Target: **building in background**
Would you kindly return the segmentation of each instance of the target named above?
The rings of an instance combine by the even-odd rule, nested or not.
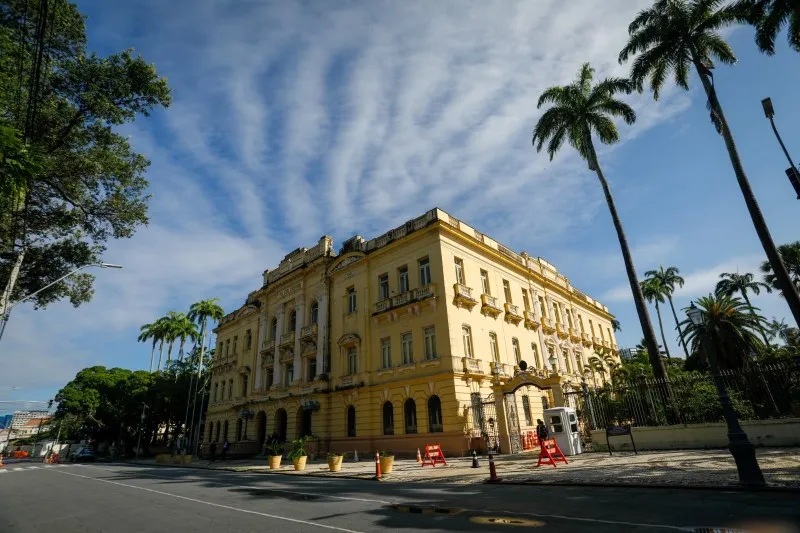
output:
[[[21,430],[26,424],[30,420],[34,419],[49,418],[51,414],[46,410],[27,410],[25,411],[16,411],[12,416],[12,420],[10,426],[12,430]]]
[[[13,414],[7,414],[5,415],[0,415],[0,429],[4,429],[9,428],[13,418]]]
[[[442,210],[434,209],[370,241],[357,236],[345,241],[336,255],[331,238],[325,236],[311,249],[300,248],[287,255],[275,270],[264,272],[262,287],[250,293],[242,307],[225,317],[217,328],[217,348],[212,365],[211,392],[203,441],[231,440],[258,452],[269,433],[284,441],[313,434],[315,451],[387,450],[411,454],[426,444],[440,443],[447,453],[460,454],[471,448],[498,448],[503,452],[519,450],[524,432],[532,431],[547,405],[564,405],[564,392],[578,387],[581,378],[593,370],[587,360],[596,354],[619,359],[608,308],[571,286],[569,280],[545,260],[516,253]]]

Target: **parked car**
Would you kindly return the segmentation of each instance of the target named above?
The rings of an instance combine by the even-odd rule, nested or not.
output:
[[[89,447],[83,447],[73,454],[71,456],[70,460],[73,462],[94,462],[96,458],[96,455],[93,449]]]

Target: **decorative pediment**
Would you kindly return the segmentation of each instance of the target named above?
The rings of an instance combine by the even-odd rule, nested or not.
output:
[[[340,346],[349,346],[356,345],[360,344],[360,338],[358,334],[352,333],[347,333],[340,338],[336,343]]]
[[[258,312],[261,304],[259,300],[255,300],[250,302],[238,310],[235,314],[235,320],[252,314]]]
[[[361,260],[365,257],[363,253],[353,253],[355,254],[345,256],[339,259],[337,263],[334,264],[330,272],[335,273],[343,269],[352,264]]]

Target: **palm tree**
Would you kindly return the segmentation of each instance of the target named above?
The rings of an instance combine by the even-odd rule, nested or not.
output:
[[[155,338],[159,339],[158,340],[159,346],[159,356],[158,363],[156,367],[157,371],[161,369],[161,365],[163,354],[165,341],[167,340],[167,321],[166,317],[161,317],[155,321],[153,325]]]
[[[170,328],[176,340],[179,340],[179,361],[183,361],[185,341],[189,340],[195,342],[198,340],[199,336],[197,326],[185,313],[179,312],[180,313],[175,313],[171,320]]]
[[[704,359],[708,358],[707,350],[713,350],[719,369],[738,369],[747,365],[751,360],[751,354],[762,350],[764,345],[757,335],[764,321],[763,317],[749,311],[743,301],[726,294],[711,295],[697,299],[697,306],[705,316],[702,324],[696,325],[688,318],[683,321],[688,341],[692,343],[694,349]]]
[[[140,334],[137,339],[138,342],[145,342],[151,339],[152,343],[150,362],[150,370],[151,374],[153,370],[154,355],[156,346],[159,341],[159,330],[157,322],[140,326]]]
[[[800,3],[796,0],[741,0],[737,5],[743,10],[743,18],[756,28],[755,40],[759,50],[772,56],[775,52],[775,40],[784,25],[788,26],[787,36],[789,47],[800,53]]]
[[[596,352],[596,355],[588,358],[587,362],[591,370],[600,374],[601,375],[601,379],[605,384],[605,376],[606,370],[602,360],[603,354]]]
[[[700,79],[708,99],[712,122],[724,140],[735,175],[759,238],[796,322],[800,325],[800,296],[792,284],[785,266],[776,248],[744,170],[730,129],[717,96],[712,70],[714,66],[712,57],[725,64],[733,64],[737,59],[728,45],[718,31],[743,20],[741,8],[730,5],[724,0],[657,0],[651,7],[640,12],[629,26],[629,40],[618,56],[621,63],[636,55],[631,70],[631,78],[639,89],[648,81],[656,100],[669,74],[673,73],[676,84],[688,91],[689,85],[689,69],[693,66]]]
[[[800,291],[800,241],[778,246],[778,252],[791,277],[791,281],[796,290]],[[769,261],[764,261],[761,265],[760,269],[764,276],[764,281],[772,288],[779,291],[780,295],[785,296],[780,286],[777,278]]]
[[[649,348],[654,374],[659,377],[666,377],[666,371],[662,360],[658,355],[657,341],[641,290],[630,250],[609,185],[600,166],[592,137],[594,133],[603,145],[617,143],[619,136],[613,118],[621,118],[629,125],[635,123],[636,115],[632,108],[614,97],[620,93],[629,94],[634,88],[628,79],[607,78],[593,85],[594,71],[588,63],[582,66],[577,78],[570,85],[549,87],[540,95],[537,106],[539,108],[548,103],[554,104],[540,118],[534,130],[532,141],[537,151],[541,151],[544,143],[548,141],[547,152],[552,160],[566,140],[588,164],[589,169],[595,171],[604,193],[620,245],[628,278],[641,327]]]
[[[657,279],[661,285],[664,295],[668,300],[684,351],[686,357],[689,357],[688,349],[680,326],[680,322],[677,316],[672,298],[673,293],[677,287],[683,287],[685,280],[679,274],[679,268],[672,266],[665,268],[661,265],[658,270],[652,270],[645,272],[645,279]]]
[[[169,311],[166,315],[159,320],[161,321],[162,335],[164,340],[168,345],[167,359],[165,363],[165,366],[169,364],[171,360],[171,355],[175,342],[178,338],[178,329],[175,325],[181,321],[180,316],[184,314],[173,311]]]
[[[768,323],[766,327],[769,332],[770,338],[774,340],[779,339],[785,343],[789,342],[791,334],[793,328],[791,328],[786,324],[785,319],[778,320],[775,316],[772,321]]]
[[[747,295],[748,291],[758,295],[763,287],[767,292],[771,292],[771,288],[766,284],[761,282],[755,281],[752,273],[739,274],[737,273],[723,273],[719,275],[722,280],[718,282],[715,289],[715,294],[723,294],[729,296],[740,293],[749,309],[751,314],[755,315],[754,309]],[[770,345],[764,329],[762,327],[761,332],[765,344]]]
[[[621,324],[618,319],[612,317],[611,322],[612,328],[614,332],[620,332],[622,331]]]
[[[225,315],[223,308],[219,304],[219,298],[212,298],[210,299],[202,300],[191,305],[188,315],[189,319],[201,326],[200,332],[201,338],[201,346],[205,346],[206,337],[208,333],[208,324],[209,320],[218,324]]]
[[[671,355],[666,340],[660,310],[659,303],[665,303],[665,291],[659,280],[655,278],[650,278],[641,282],[641,288],[644,298],[650,303],[655,303],[660,331],[664,348],[668,359],[671,359]]]

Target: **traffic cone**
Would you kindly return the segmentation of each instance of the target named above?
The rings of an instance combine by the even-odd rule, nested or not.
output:
[[[476,452],[475,450],[472,450],[472,468],[479,468],[479,465]]]
[[[3,463],[3,456],[1,451],[0,454],[0,468],[4,468],[6,466]]]
[[[420,450],[418,447],[417,452],[416,461],[417,463],[421,463],[422,461]]]
[[[489,452],[489,459],[490,477],[487,481],[487,483],[498,483],[502,481],[497,475],[496,467],[494,463],[493,454]]]
[[[354,462],[359,462],[359,460],[357,450],[355,450],[354,453]]]
[[[376,473],[375,478],[376,480],[380,480],[382,476],[381,472],[380,463],[380,457],[379,452],[376,452]]]

